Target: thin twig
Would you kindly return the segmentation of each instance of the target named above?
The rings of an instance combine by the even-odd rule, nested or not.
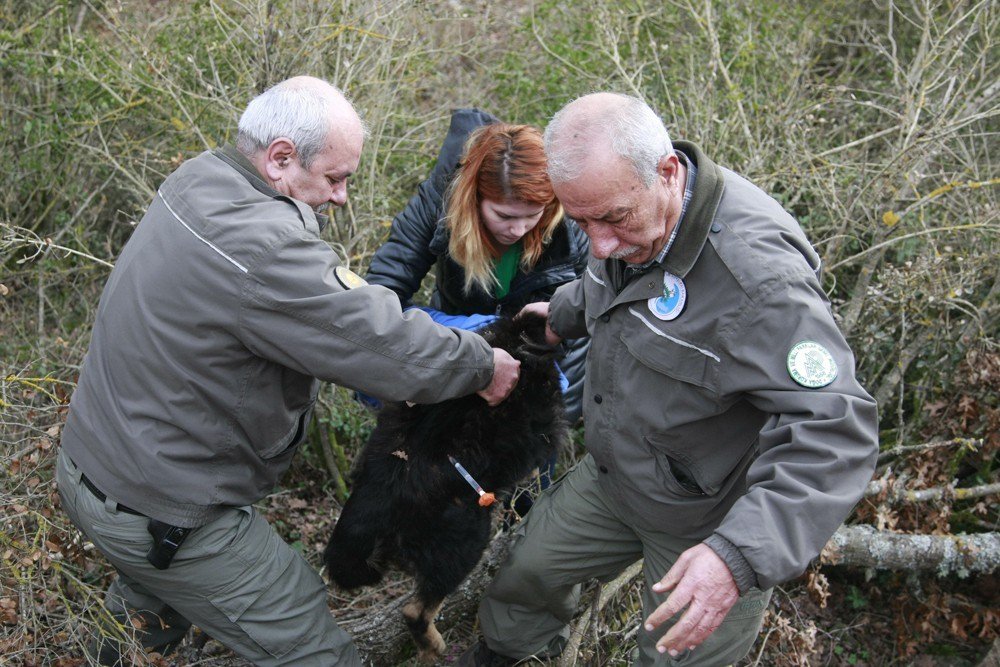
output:
[[[637,577],[641,575],[644,561],[640,559],[628,567],[612,581],[604,585],[594,604],[583,613],[571,630],[569,639],[559,661],[559,667],[575,667],[579,646],[591,623],[615,595],[624,587],[628,585]]]
[[[984,442],[982,438],[976,438],[972,439],[964,438],[949,439],[951,440],[935,441],[913,445],[903,445],[891,448],[880,453],[878,457],[878,462],[881,463],[889,459],[902,455],[942,448],[955,447],[963,447],[973,451],[977,451],[982,447]]]
[[[944,499],[966,500],[1000,494],[1000,482],[972,487],[966,487],[958,488],[954,486],[935,487],[923,489],[910,490],[893,488],[889,493],[888,500],[890,504],[897,504],[905,502],[925,502]],[[886,480],[875,480],[870,482],[865,492],[865,497],[876,496],[890,488],[890,482]]]

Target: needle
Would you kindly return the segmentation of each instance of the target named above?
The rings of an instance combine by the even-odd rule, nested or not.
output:
[[[478,502],[480,506],[485,507],[492,505],[495,500],[495,495],[489,492],[485,492],[478,482],[472,476],[454,457],[448,455],[449,460],[464,478],[476,491],[480,496]]]

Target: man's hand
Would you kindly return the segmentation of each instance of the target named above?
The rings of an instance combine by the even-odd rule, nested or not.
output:
[[[645,631],[650,631],[672,617],[687,605],[687,610],[668,632],[657,643],[657,650],[662,653],[666,651],[675,656],[685,650],[695,648],[717,629],[739,597],[738,590],[731,573],[723,560],[707,545],[699,544],[682,553],[674,565],[659,582],[653,585],[652,590],[657,593],[672,591],[667,599],[645,621]]]
[[[507,398],[517,383],[519,376],[520,362],[515,359],[506,351],[498,348],[493,348],[493,356],[494,372],[490,384],[484,389],[477,392],[492,408]]]
[[[527,313],[531,313],[540,315],[546,319],[545,333],[546,343],[551,346],[558,345],[563,339],[552,331],[548,324],[549,302],[533,302],[524,306],[515,317],[515,320]]]

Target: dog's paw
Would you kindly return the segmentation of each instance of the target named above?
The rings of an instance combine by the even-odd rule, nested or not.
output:
[[[439,661],[447,646],[438,632],[433,628],[433,633],[429,632],[426,638],[429,644],[428,646],[423,646],[418,649],[417,659],[422,664],[431,665]]]

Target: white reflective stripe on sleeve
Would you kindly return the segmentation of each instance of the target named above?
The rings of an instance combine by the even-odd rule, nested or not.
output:
[[[657,335],[665,338],[685,347],[695,350],[719,363],[721,359],[712,352],[698,347],[685,341],[669,335],[658,329],[639,312],[630,306],[629,312],[640,320],[652,331]]]
[[[603,286],[606,286],[606,283],[595,275],[592,271],[588,265],[587,270],[587,274],[597,283]]]
[[[190,233],[244,273],[248,273],[248,269],[239,263],[216,246],[193,230],[188,224],[184,222],[170,206],[166,199],[158,189],[157,195],[160,197],[164,204],[177,221],[185,227]]]

